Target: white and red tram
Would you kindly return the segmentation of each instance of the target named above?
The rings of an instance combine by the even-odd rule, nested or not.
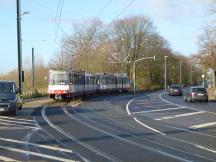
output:
[[[77,71],[67,71],[53,70],[49,70],[49,84],[48,89],[50,98],[57,99],[66,99],[75,97],[79,96],[83,96],[96,93],[118,92],[128,91],[130,88],[130,81],[128,76],[120,74],[106,74],[102,73],[98,74],[91,74],[83,72]]]

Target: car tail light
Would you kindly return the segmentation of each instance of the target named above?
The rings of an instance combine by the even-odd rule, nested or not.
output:
[[[194,92],[190,92],[189,95],[191,97],[195,95],[195,93]]]

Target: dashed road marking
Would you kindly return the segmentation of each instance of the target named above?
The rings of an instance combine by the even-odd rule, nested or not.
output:
[[[166,135],[166,134],[159,131],[143,123],[136,118],[134,117],[133,119],[138,123],[143,126],[153,131],[162,135]]]
[[[23,127],[33,129],[40,129],[40,128],[32,126],[23,125],[19,125],[5,122],[0,122],[0,124],[5,125],[9,126],[8,125],[20,127]]]
[[[0,116],[0,120],[2,118],[6,119],[19,120],[29,122],[35,122],[32,120],[28,119],[16,118],[3,116]]]
[[[180,107],[176,108],[171,108],[161,109],[151,110],[141,111],[137,112],[133,112],[132,114],[136,114],[145,113],[155,112],[168,111],[173,110],[184,109],[188,109],[185,107]]]
[[[47,145],[38,144],[34,143],[26,142],[18,140],[13,139],[1,138],[0,136],[0,140],[3,141],[15,143],[21,144],[25,144],[29,145],[43,148],[52,150],[65,152],[70,153],[74,153],[72,151],[67,149],[56,147],[51,146]]]
[[[19,162],[19,161],[14,159],[3,156],[0,156],[0,160],[2,161],[9,162]]]
[[[162,135],[166,135],[164,133],[160,132],[160,131],[153,128],[143,123],[136,118],[135,117],[133,118],[134,120],[135,121],[139,124],[153,131]],[[129,105],[137,98],[135,98],[131,100],[127,103],[126,108],[126,110],[129,116],[132,114],[129,109]]]
[[[96,149],[96,148],[92,146],[85,143],[81,142],[69,133],[63,129],[59,127],[58,126],[53,124],[48,118],[46,115],[45,111],[46,109],[46,107],[43,107],[42,111],[41,111],[43,119],[47,122],[47,124],[53,128],[57,131],[59,132],[71,140],[74,141],[85,148],[93,152],[98,155],[110,160],[113,161],[113,157],[110,156],[112,155],[107,155],[106,153]]]
[[[24,124],[29,125],[36,125],[33,123],[26,122],[22,121],[10,120],[1,119],[0,117],[0,121],[12,123]]]
[[[216,122],[208,122],[210,123],[206,123],[192,126],[189,128],[196,129],[203,128],[211,126],[216,125]]]
[[[159,121],[162,120],[163,120],[176,118],[181,117],[189,116],[201,114],[206,112],[202,111],[199,111],[197,112],[187,113],[181,114],[170,116],[159,118],[154,119]]]
[[[15,152],[26,154],[31,154],[31,155],[40,157],[53,160],[65,162],[76,162],[70,159],[63,158],[55,156],[53,156],[45,154],[35,152],[23,150],[21,149],[13,148],[6,146],[4,146],[0,145],[0,148],[6,150],[10,151]]]

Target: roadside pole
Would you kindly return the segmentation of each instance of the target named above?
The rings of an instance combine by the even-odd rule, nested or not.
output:
[[[17,41],[18,57],[18,69],[19,85],[19,93],[22,97],[23,89],[22,82],[23,84],[22,77],[23,79],[22,74],[22,51],[21,36],[21,19],[20,4],[20,0],[18,0],[16,1],[17,5],[16,3],[17,7]]]

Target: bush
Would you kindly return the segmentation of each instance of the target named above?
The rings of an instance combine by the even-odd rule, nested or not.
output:
[[[157,85],[154,85],[150,86],[150,90],[160,90],[161,88],[161,86],[156,84]]]

